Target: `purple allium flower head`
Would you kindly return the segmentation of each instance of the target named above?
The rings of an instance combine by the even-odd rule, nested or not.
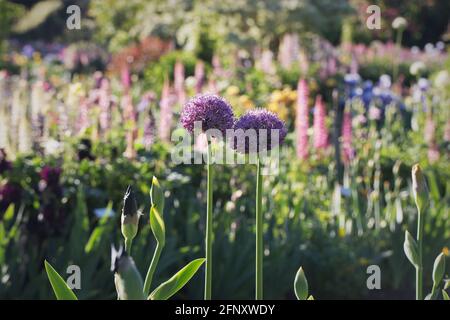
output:
[[[234,125],[234,130],[243,130],[243,132],[235,132],[234,141],[231,141],[231,146],[239,152],[244,153],[252,152],[253,150],[258,152],[266,150],[270,150],[278,145],[281,145],[286,137],[287,131],[286,127],[283,121],[279,119],[277,115],[264,109],[255,109],[247,112],[238,119]],[[246,134],[246,130],[250,129],[254,129],[256,134],[256,148],[253,148],[249,145],[251,140],[247,141]],[[278,138],[276,142],[276,137],[272,137],[272,129],[278,130]],[[235,139],[239,139],[244,146],[240,145]],[[264,134],[261,129],[268,130]],[[260,137],[260,134],[268,135]],[[266,145],[260,145],[260,143],[266,143]],[[243,133],[245,137],[240,137]]]
[[[185,129],[192,133],[194,129],[195,122],[201,122],[202,130],[206,131],[210,129],[218,129],[225,135],[226,130],[233,128],[234,116],[231,106],[226,100],[219,96],[211,94],[200,94],[202,95],[197,95],[192,98],[185,104],[181,114],[181,123]]]
[[[41,180],[42,179],[47,185],[51,186],[55,186],[59,184],[59,181],[61,173],[61,169],[48,166],[44,166],[40,173]]]

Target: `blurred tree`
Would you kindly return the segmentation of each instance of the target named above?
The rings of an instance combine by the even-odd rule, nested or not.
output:
[[[91,1],[90,14],[97,20],[97,36],[103,41],[108,42],[111,50],[116,50],[131,41],[151,35],[176,39],[178,44],[193,50],[200,44],[205,45],[205,33],[209,34],[207,45],[214,43],[218,46],[230,44],[243,48],[251,49],[256,45],[264,45],[272,43],[285,33],[290,32],[302,32],[306,31],[317,33],[334,42],[338,42],[341,21],[344,16],[353,12],[347,0],[311,0],[289,1],[267,0],[223,0],[219,2],[211,0],[200,1],[192,0],[171,0],[167,1],[157,0],[131,0],[125,1],[115,0]],[[222,40],[216,42],[212,39]]]
[[[351,18],[355,33],[355,41],[367,43],[375,39],[387,41],[393,38],[393,32],[391,24],[394,19],[399,16],[406,18],[408,25],[405,31],[402,43],[408,46],[417,45],[422,46],[428,43],[435,43],[441,40],[449,40],[444,38],[444,35],[450,26],[450,1],[446,0],[419,0],[413,1],[391,0],[350,0],[351,4],[359,13]],[[378,5],[381,9],[381,16],[382,20],[381,29],[377,30],[369,30],[366,26],[366,20],[368,16],[365,9],[370,5]]]

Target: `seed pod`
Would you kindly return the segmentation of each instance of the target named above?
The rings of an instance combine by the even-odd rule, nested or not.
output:
[[[133,240],[137,233],[138,229],[139,217],[139,213],[137,208],[137,204],[134,193],[131,187],[132,186],[128,186],[127,190],[124,196],[123,202],[123,206],[121,218],[121,230],[123,235],[125,239],[129,241]]]
[[[436,285],[437,287],[442,280],[445,272],[445,257],[444,253],[440,253],[435,260],[433,268],[433,272],[432,276],[435,287]]]
[[[416,267],[418,267],[419,263],[418,250],[417,244],[416,242],[408,231],[405,232],[404,251],[409,261]]]
[[[141,275],[137,269],[133,259],[120,247],[118,251],[112,245],[111,252],[111,269],[114,273],[114,280],[119,300],[142,300],[145,298],[143,292],[143,281]]]
[[[422,214],[428,205],[429,201],[429,193],[426,181],[419,164],[415,164],[412,169],[412,180],[413,184],[412,187],[416,205],[419,211],[419,214]]]
[[[165,200],[164,199],[164,191],[161,187],[157,178],[153,176],[151,189],[150,190],[151,203],[158,211],[160,215],[163,215],[164,205]]]
[[[306,300],[308,297],[308,283],[302,267],[301,266],[296,275],[294,283],[294,288],[295,294],[298,300]]]

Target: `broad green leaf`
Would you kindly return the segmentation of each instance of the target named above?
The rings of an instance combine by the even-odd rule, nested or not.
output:
[[[160,185],[158,180],[157,178],[153,176],[152,183],[152,185],[150,191],[151,202],[152,206],[156,207],[161,216],[165,215],[164,214],[164,206],[165,202],[164,195],[164,191]]]
[[[49,263],[45,260],[45,268],[50,282],[56,297],[59,300],[77,300],[76,296],[71,289],[70,289],[65,281]]]
[[[408,259],[414,266],[418,266],[419,262],[418,254],[418,250],[416,241],[412,238],[411,234],[407,231],[405,232],[404,251]]]
[[[294,283],[294,288],[295,294],[298,300],[307,300],[308,296],[308,283],[302,267],[300,267],[296,275]]]
[[[163,283],[159,286],[150,294],[149,299],[152,300],[167,300],[185,286],[188,281],[193,277],[200,267],[205,261],[204,257],[192,261],[187,265],[179,271],[171,278],[167,281]]]
[[[165,227],[164,222],[155,206],[152,206],[151,210],[150,211],[150,223],[152,231],[156,239],[160,245],[164,246],[165,244]]]

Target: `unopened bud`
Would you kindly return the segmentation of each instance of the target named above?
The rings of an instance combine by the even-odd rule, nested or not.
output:
[[[118,251],[112,245],[111,258],[111,270],[114,271],[114,281],[119,300],[142,300],[145,298],[143,292],[143,281],[141,276],[136,267],[134,260],[120,247]]]
[[[137,204],[134,193],[130,185],[124,196],[123,202],[123,206],[121,218],[121,230],[123,235],[125,239],[129,241],[133,240],[137,233],[138,229],[139,217],[140,215],[138,211]]]
[[[412,167],[412,187],[416,205],[419,211],[419,215],[423,213],[428,205],[429,201],[429,193],[425,177],[422,172],[421,167],[417,164]]]

